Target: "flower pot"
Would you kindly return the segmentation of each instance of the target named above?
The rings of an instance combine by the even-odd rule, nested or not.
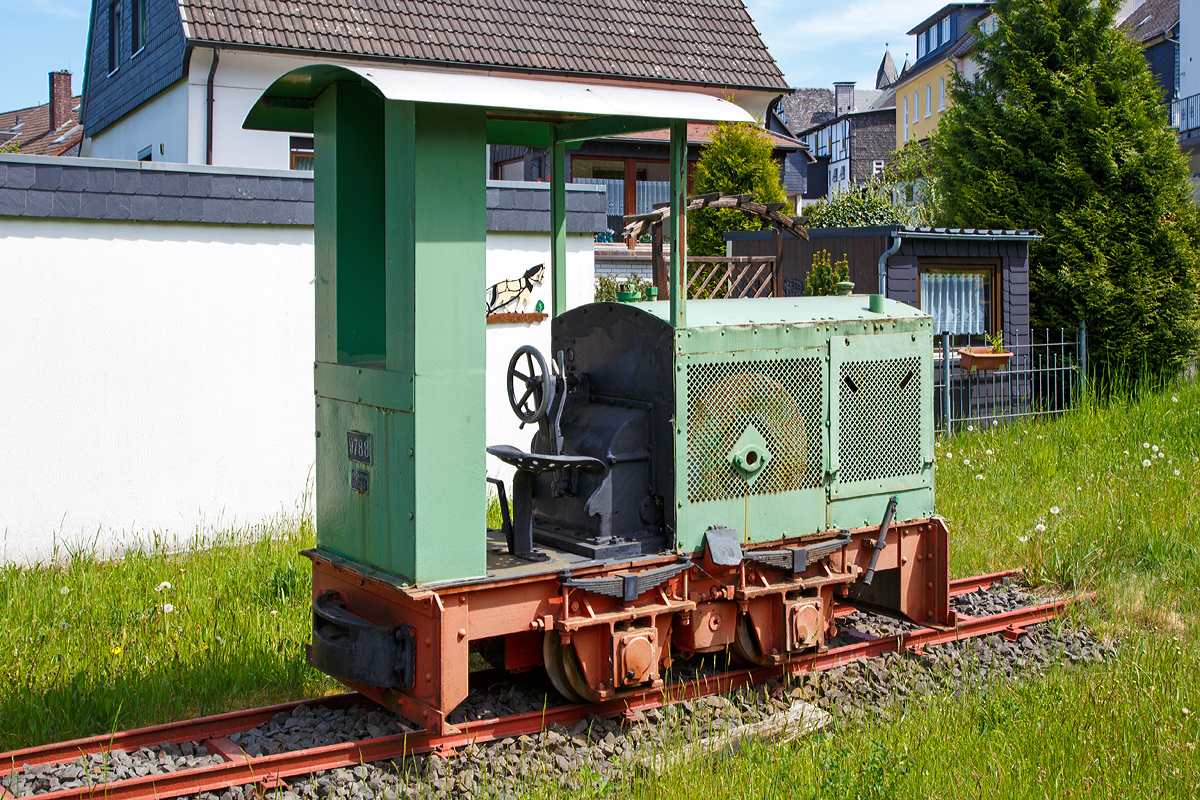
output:
[[[990,371],[1002,369],[1012,357],[1014,353],[1007,351],[995,352],[989,347],[974,347],[970,348],[959,348],[960,362],[963,369],[969,371]]]

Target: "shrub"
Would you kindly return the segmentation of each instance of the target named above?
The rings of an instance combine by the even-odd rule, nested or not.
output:
[[[843,259],[830,265],[830,254],[825,249],[814,253],[811,269],[806,279],[805,288],[805,296],[828,296],[836,294],[836,284],[841,281],[849,281],[849,264],[847,255],[843,254]]]
[[[773,157],[774,147],[770,138],[752,123],[719,123],[713,129],[711,142],[702,150],[695,172],[693,190],[697,195],[718,192],[725,194],[754,194],[756,202],[764,203],[786,202],[786,194],[780,181],[779,166]],[[725,254],[724,231],[761,230],[770,227],[768,222],[734,209],[701,209],[688,214],[688,254],[720,257]]]
[[[1090,364],[1098,377],[1121,378],[1147,369],[1152,376],[1173,376],[1200,340],[1200,306],[1198,302],[1200,215],[1193,200],[1187,165],[1168,126],[1162,95],[1138,46],[1112,24],[1119,0],[999,0],[993,7],[999,23],[994,33],[982,37],[977,56],[982,69],[973,83],[957,77],[953,105],[940,122],[934,158],[949,224],[977,227],[1039,229],[1045,238],[1031,247],[1031,307],[1035,327],[1073,327],[1081,320],[1088,324]]]

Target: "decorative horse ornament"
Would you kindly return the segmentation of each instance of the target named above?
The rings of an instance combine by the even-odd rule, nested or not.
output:
[[[526,271],[521,278],[513,280],[503,280],[489,287],[486,291],[487,317],[505,310],[518,312],[529,303],[533,287],[542,283],[545,276],[545,263],[534,266]]]

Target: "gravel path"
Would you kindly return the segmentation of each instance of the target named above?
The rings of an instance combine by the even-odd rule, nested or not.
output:
[[[544,733],[468,747],[446,758],[433,755],[330,771],[288,780],[288,789],[273,792],[272,800],[386,800],[517,795],[539,782],[554,781],[573,791],[628,775],[632,761],[678,741],[694,740],[726,728],[761,719],[803,699],[839,716],[881,713],[911,697],[932,693],[960,694],[989,683],[1020,680],[1042,673],[1057,663],[1104,661],[1116,652],[1084,631],[1057,630],[1051,623],[1031,627],[1017,642],[1007,642],[1000,634],[927,648],[923,654],[891,653],[817,673],[803,674],[786,684],[775,681],[726,696],[711,697],[638,714],[629,726],[594,716],[568,729],[552,723]],[[356,707],[346,710],[301,706],[289,715],[283,712],[257,729],[229,737],[251,755],[268,754],[412,731],[411,726],[390,713]],[[13,793],[20,797],[115,779],[219,762],[197,743],[91,756],[65,765],[27,769]],[[534,711],[566,704],[535,672],[475,689],[449,720],[456,723]],[[1042,602],[1016,583],[1005,579],[1003,584],[951,599],[952,608],[967,616],[985,616]],[[839,621],[841,632],[831,646],[858,641],[851,630],[871,636],[890,636],[918,626],[858,610]],[[717,672],[713,658],[676,665],[676,679]],[[255,795],[248,785],[188,800],[249,800]]]

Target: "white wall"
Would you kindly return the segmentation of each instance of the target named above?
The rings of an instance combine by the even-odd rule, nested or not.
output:
[[[0,281],[7,307],[0,320],[0,561],[48,560],[55,548],[94,542],[103,555],[156,534],[179,540],[262,522],[299,509],[314,460],[312,380],[314,321],[312,228],[302,227],[198,225],[0,217]],[[508,360],[520,344],[533,343],[549,357],[550,322],[536,325],[487,325],[487,443],[528,447],[533,429],[519,430],[503,387]],[[488,233],[487,275],[489,283],[522,275],[531,265],[546,262],[548,275],[531,300],[552,308],[548,234]],[[593,291],[592,237],[571,234],[568,238],[569,305],[591,302]],[[512,470],[489,456],[488,474],[510,479]],[[485,286],[477,289],[483,315]]]
[[[527,451],[537,426],[527,426],[522,431],[508,401],[506,383],[507,367],[513,352],[523,344],[532,344],[540,350],[548,362],[552,357],[550,346],[550,323],[549,319],[537,324],[493,324],[487,326],[486,413],[486,438],[488,446],[505,443]],[[546,279],[533,292],[528,311],[533,311],[537,301],[542,300],[547,314],[552,310],[549,234],[489,232],[487,236],[487,280],[489,286],[501,280],[520,277],[529,268],[540,263],[546,263]],[[591,235],[567,235],[568,306],[572,307],[591,302],[594,297],[593,241]],[[489,455],[487,459],[488,475],[510,481],[514,469]],[[484,309],[484,292],[480,290],[480,309]]]
[[[83,221],[0,217],[0,280],[8,306],[0,319],[0,475],[0,532],[5,560],[47,559],[54,547],[95,540],[101,552],[111,552],[153,532],[184,538],[201,531],[234,528],[297,509],[313,460],[312,343],[314,339],[312,228],[227,226]]]
[[[92,138],[90,157],[94,158],[136,160],[140,151],[147,146],[152,146],[152,161],[186,162],[189,156],[188,105],[189,89],[186,81],[180,81],[132,113],[122,118]],[[203,149],[199,161],[203,164]]]
[[[1180,97],[1185,98],[1200,93],[1200,4],[1193,0],[1184,0],[1179,3],[1180,27],[1179,35],[1180,45]]]

